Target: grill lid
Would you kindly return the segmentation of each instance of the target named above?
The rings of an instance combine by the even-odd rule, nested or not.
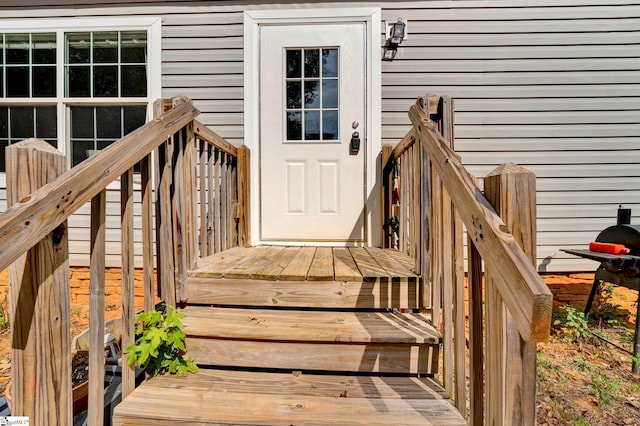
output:
[[[605,229],[597,236],[596,241],[598,242],[622,244],[629,248],[631,255],[640,256],[640,225],[635,225],[625,224],[623,225],[617,225],[611,226]]]

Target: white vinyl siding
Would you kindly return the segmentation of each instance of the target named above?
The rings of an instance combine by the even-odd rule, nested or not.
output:
[[[393,62],[382,62],[382,143],[395,144],[409,128],[407,110],[419,95],[429,93],[448,95],[455,99],[456,119],[456,146],[466,166],[477,176],[483,176],[504,161],[516,162],[534,171],[538,177],[538,266],[541,271],[593,271],[597,264],[563,254],[559,249],[585,247],[603,228],[614,223],[618,203],[633,209],[632,223],[640,222],[640,3],[630,0],[570,0],[436,1],[366,3],[382,9],[382,20],[394,21],[399,17],[407,18],[409,33]],[[160,16],[162,20],[162,97],[187,94],[203,114],[198,119],[235,144],[243,144],[243,9],[286,9],[296,7],[359,7],[362,3],[235,4],[191,1],[112,0],[109,7],[102,7],[99,0],[84,0],[81,8],[69,0],[2,0],[0,18],[103,16]]]

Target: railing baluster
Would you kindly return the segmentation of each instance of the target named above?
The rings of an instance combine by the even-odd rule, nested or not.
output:
[[[221,219],[219,231],[221,235],[221,250],[228,250],[228,244],[227,233],[229,228],[228,223],[228,210],[227,206],[228,202],[227,184],[228,176],[227,172],[228,170],[228,153],[221,153],[222,158],[221,167],[221,198],[220,217]]]
[[[217,253],[223,250],[222,242],[221,221],[221,210],[222,204],[221,197],[222,199],[221,189],[222,185],[221,182],[222,160],[223,152],[218,149],[215,149],[214,186],[215,190],[214,211],[214,226],[215,252]]]
[[[126,347],[135,342],[134,320],[135,314],[135,303],[134,294],[135,288],[134,265],[134,246],[133,223],[134,216],[133,207],[133,168],[122,175],[120,181],[121,187],[120,191],[121,197],[121,267],[122,327],[121,347]],[[135,388],[135,371],[127,365],[127,354],[122,354],[122,399],[126,398]]]
[[[153,309],[155,304],[154,277],[153,242],[153,224],[152,219],[153,215],[151,177],[151,155],[147,155],[140,163],[141,189],[142,225],[143,274],[144,302],[144,310],[149,311]]]
[[[173,250],[176,274],[175,285],[175,303],[178,303],[184,299],[186,289],[187,267],[187,249],[186,234],[187,230],[186,199],[186,183],[184,179],[185,145],[185,137],[184,130],[181,130],[174,135],[174,149],[172,162],[174,166],[172,179],[173,181],[173,191],[171,195],[173,238]]]
[[[104,312],[105,306],[104,302],[105,296],[105,225],[106,193],[105,189],[91,199],[91,228],[90,251],[90,296],[89,355],[88,410],[88,424],[92,426],[99,426],[103,425],[104,409]]]
[[[214,175],[215,157],[215,147],[214,147],[206,143],[207,157],[207,226],[208,238],[209,256],[217,252],[215,242],[216,234],[215,223],[214,219],[215,215],[216,187]]]
[[[198,256],[198,224],[196,220],[197,202],[196,194],[197,188],[196,174],[197,166],[197,157],[196,142],[193,123],[185,125],[184,134],[184,153],[183,172],[184,190],[183,194],[184,210],[184,223],[185,245],[186,265],[187,271],[195,269],[197,265]],[[186,300],[186,282],[182,289],[182,296],[181,300]]]
[[[207,188],[206,165],[206,158],[207,154],[205,142],[201,139],[197,138],[199,155],[198,166],[199,198],[199,209],[200,213],[199,230],[200,257],[205,257],[211,254],[209,249],[208,240],[208,231],[207,197],[208,193]]]
[[[483,425],[484,413],[484,350],[483,345],[484,341],[483,332],[483,293],[482,260],[480,255],[476,248],[471,236],[469,235],[467,239],[468,255],[468,288],[469,310],[469,360],[470,369],[469,373],[470,379],[470,425],[479,426]]]
[[[160,295],[166,303],[175,306],[175,281],[174,268],[172,222],[171,193],[170,189],[172,182],[172,177],[173,137],[170,137],[165,143],[161,145],[157,151],[156,160],[156,174],[158,177],[156,184],[156,219],[157,245],[156,243],[158,268],[157,272],[160,285]]]

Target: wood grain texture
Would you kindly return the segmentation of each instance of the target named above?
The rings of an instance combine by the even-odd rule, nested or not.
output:
[[[133,168],[121,175],[121,253],[122,265],[121,272],[122,322],[123,326],[120,346],[124,348],[135,343],[135,297],[134,258],[134,246],[133,223],[134,214],[133,209]],[[133,369],[128,367],[127,360],[128,354],[122,354],[122,394],[124,399],[135,389],[135,373]]]
[[[390,297],[387,283],[360,280],[355,282],[339,281],[315,282],[288,280],[274,281],[238,279],[223,279],[192,277],[189,281],[189,299],[192,303],[211,304],[223,304],[245,306],[309,307],[314,308],[361,308],[368,309],[393,308],[394,304]]]
[[[11,325],[11,341],[12,415],[28,416],[34,424],[72,424],[72,411],[70,357],[70,310],[67,224],[65,220],[53,233],[46,236],[13,263],[9,269],[10,286],[8,311]],[[66,157],[42,140],[29,139],[6,147],[7,193],[9,206],[17,204],[31,193],[61,175],[66,169]]]
[[[89,347],[103,349],[90,351],[89,358],[88,423],[92,425],[101,426],[103,422],[104,396],[104,315],[105,307],[104,303],[105,297],[105,230],[106,192],[102,191],[91,199],[91,236],[90,259],[90,304]]]
[[[307,280],[312,281],[329,281],[334,279],[334,270],[332,249],[329,247],[317,247],[314,258],[307,274]]]
[[[153,213],[151,172],[152,162],[150,153],[140,162],[141,189],[142,228],[143,267],[144,310],[149,311],[153,309],[155,304],[155,297],[154,262],[153,249],[154,245],[153,236]]]
[[[419,134],[463,221],[473,237],[476,245],[484,260],[495,268],[497,275],[496,282],[504,299],[513,315],[520,332],[527,341],[544,341],[548,339],[551,319],[552,294],[530,263],[526,256],[497,214],[475,185],[455,154],[446,146],[446,142],[418,106],[414,105],[410,111],[410,117]]]
[[[161,424],[176,425],[186,423],[196,425],[229,424],[262,425],[290,424],[381,425],[397,424],[408,425],[465,425],[464,421],[446,398],[442,398],[441,391],[436,384],[428,379],[337,376],[321,376],[309,374],[233,373],[218,370],[202,371],[198,374],[184,378],[164,376],[156,378],[143,384],[132,396],[117,407],[114,418],[114,425],[150,425]],[[347,397],[340,398],[341,393]]]
[[[314,343],[294,342],[260,342],[245,340],[196,339],[187,337],[186,342],[188,356],[194,357],[197,363],[203,365],[251,368],[271,368],[291,370],[300,370],[400,374],[436,374],[431,369],[430,359],[431,349],[428,345],[406,345],[379,343],[357,344],[322,343],[320,346]]]
[[[238,149],[237,164],[237,184],[239,221],[238,226],[238,245],[243,246],[249,246],[251,241],[250,230],[251,211],[250,206],[250,151],[248,147],[243,146]]]
[[[480,426],[484,424],[484,368],[483,299],[483,287],[482,260],[470,236],[467,242],[469,264],[468,269],[469,327],[469,377],[470,413],[470,424],[476,426]]]
[[[292,260],[279,275],[279,280],[306,280],[307,275],[315,254],[316,248],[314,247],[301,247]]]
[[[239,156],[238,155],[238,149],[232,144],[227,141],[208,127],[204,125],[197,120],[194,120],[194,131],[197,136],[208,144],[213,146],[217,149],[235,157]]]
[[[489,342],[487,349],[488,366],[495,364],[504,369],[499,371],[487,370],[487,377],[500,381],[502,392],[493,397],[504,399],[497,405],[487,399],[487,412],[490,419],[494,419],[494,424],[511,424],[534,425],[536,418],[536,394],[535,390],[536,376],[536,345],[522,339],[512,317],[507,309],[501,305],[494,306],[487,303],[487,318],[497,318],[503,321],[487,328],[496,334]],[[485,194],[503,220],[511,233],[533,264],[536,258],[536,227],[535,174],[514,164],[504,164],[485,177]],[[499,357],[505,365],[492,361],[492,357]],[[496,315],[492,308],[502,310],[502,315]],[[487,274],[493,274],[492,270],[487,269]],[[493,291],[488,283],[487,291]],[[497,297],[496,303],[502,302]],[[502,407],[501,413],[496,411]]]
[[[333,250],[334,277],[336,281],[362,281],[362,277],[348,249],[336,247]]]
[[[192,337],[224,339],[252,339],[262,341],[331,343],[403,343],[407,344],[420,343],[439,344],[441,335],[428,322],[428,318],[420,314],[380,312],[349,312],[272,310],[233,308],[213,308],[189,306],[180,311],[188,316],[183,320],[186,335]]]

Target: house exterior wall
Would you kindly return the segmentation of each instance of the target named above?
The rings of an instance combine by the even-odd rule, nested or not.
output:
[[[384,20],[395,21],[399,16],[408,19],[408,38],[402,44],[394,61],[382,63],[382,143],[395,144],[410,127],[406,111],[421,93],[447,94],[455,99],[456,119],[456,148],[471,173],[482,177],[502,162],[515,162],[532,170],[538,176],[538,270],[543,271],[593,271],[595,263],[564,255],[559,249],[583,247],[603,229],[614,223],[618,204],[634,209],[632,223],[640,223],[640,38],[640,3],[624,0],[571,0],[435,1],[360,3],[275,3],[266,5],[219,1],[136,1],[112,0],[106,9],[97,0],[4,0],[0,9],[0,29],[2,19],[105,16],[160,16],[162,20],[162,97],[187,94],[202,112],[199,120],[238,146],[243,143],[243,9],[379,6]],[[71,231],[73,260],[78,264],[88,263],[86,232]],[[110,263],[118,263],[118,231],[108,232]],[[88,207],[71,220],[74,227],[88,226]],[[109,216],[116,221],[119,210],[113,203]],[[0,188],[0,198],[4,201],[5,191]]]

